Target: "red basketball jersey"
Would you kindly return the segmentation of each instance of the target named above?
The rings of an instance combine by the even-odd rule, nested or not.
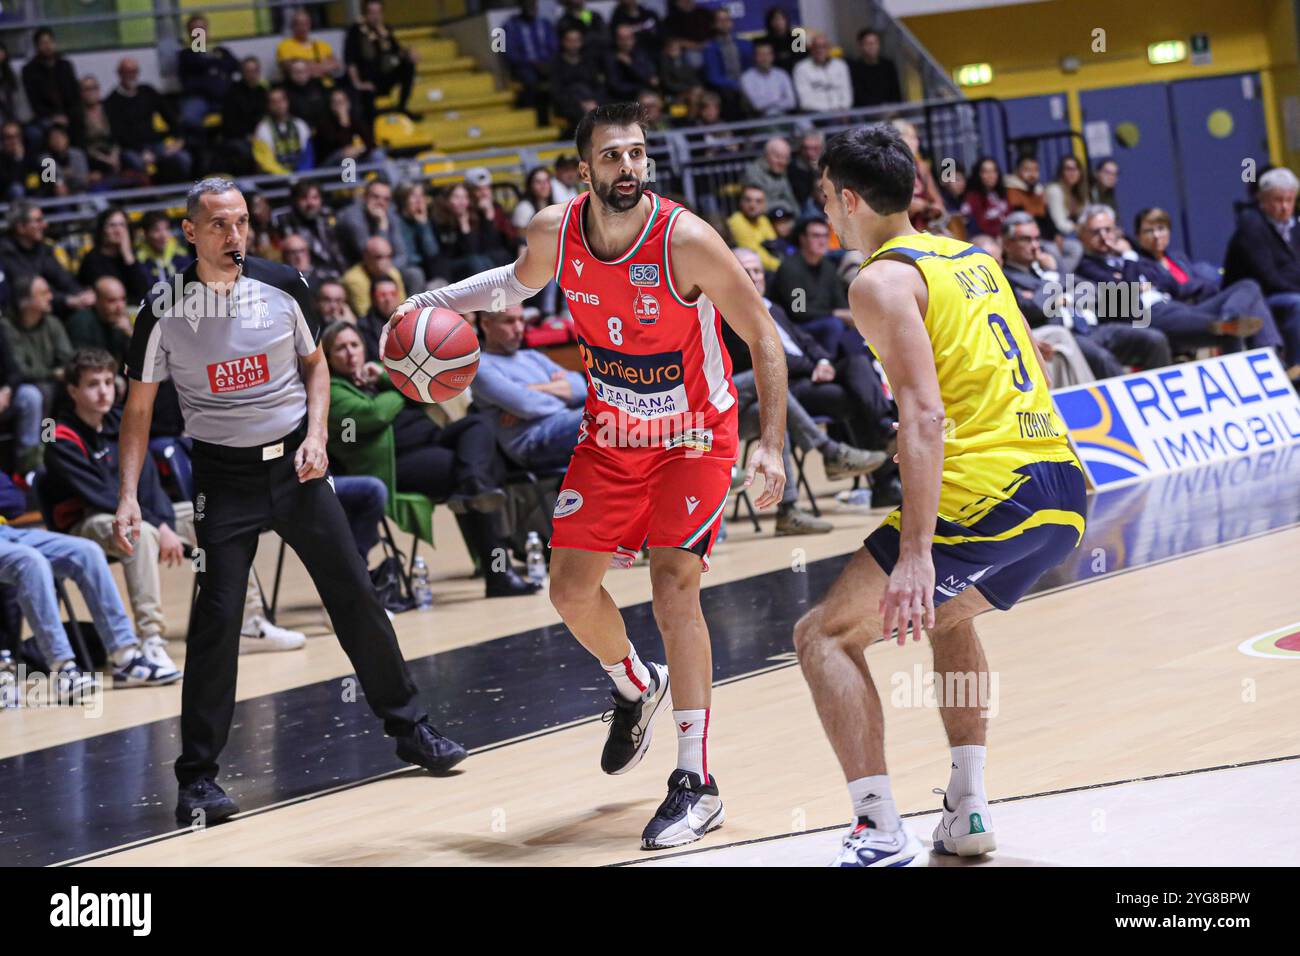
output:
[[[730,359],[721,337],[721,317],[705,295],[688,302],[673,282],[669,249],[675,222],[686,210],[679,204],[647,191],[653,206],[643,230],[625,253],[611,260],[600,259],[588,248],[583,225],[590,193],[582,193],[567,204],[558,240],[555,279],[565,294],[575,325],[589,385],[586,403],[588,438],[603,446],[658,446],[734,457],[737,452],[737,407]]]

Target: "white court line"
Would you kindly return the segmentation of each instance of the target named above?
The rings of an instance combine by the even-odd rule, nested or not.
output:
[[[1090,866],[1300,866],[1300,816],[1293,811],[1300,799],[1300,760],[1285,761],[1122,784],[994,804],[990,810],[999,850],[985,859],[967,861],[922,854],[915,865]],[[838,828],[636,862],[640,866],[825,866],[835,856],[843,831]],[[928,847],[938,812],[908,818],[906,822]]]

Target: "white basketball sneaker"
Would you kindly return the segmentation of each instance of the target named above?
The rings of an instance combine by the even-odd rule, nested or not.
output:
[[[924,850],[923,844],[911,831],[904,822],[898,831],[883,831],[859,823],[845,836],[839,853],[831,863],[832,867],[900,867],[910,865]]]
[[[642,848],[648,850],[671,848],[695,842],[709,832],[722,826],[725,821],[725,813],[715,778],[710,774],[707,784],[695,773],[677,768],[668,780],[668,795],[642,833]]]
[[[943,795],[943,813],[933,835],[933,852],[943,855],[976,856],[989,853],[997,849],[987,802],[984,798],[969,796],[959,799],[956,808],[950,808],[944,791],[936,788],[933,793]]]

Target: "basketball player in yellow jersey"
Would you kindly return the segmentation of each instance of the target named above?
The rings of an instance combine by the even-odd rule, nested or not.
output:
[[[929,631],[937,691],[959,688],[970,693],[940,696],[942,718],[952,752],[952,772],[934,842],[934,852],[976,856],[996,848],[983,785],[988,669],[972,620],[990,608],[1009,609],[1039,576],[1076,548],[1084,528],[1085,482],[1051,401],[1045,375],[1010,286],[992,257],[965,242],[915,232],[907,216],[915,175],[913,155],[890,125],[852,129],[829,140],[820,163],[826,214],[844,246],[869,255],[848,291],[854,323],[882,363],[899,408],[898,456],[905,500],[865,542],[821,601],[795,625],[794,644],[825,730],[845,773],[856,817],[835,866],[900,866],[911,862],[924,847],[904,826],[893,801],[885,764],[882,707],[864,658],[865,647],[897,631],[898,644]]]

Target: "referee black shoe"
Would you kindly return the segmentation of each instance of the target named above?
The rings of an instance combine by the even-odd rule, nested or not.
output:
[[[177,822],[184,826],[206,826],[219,824],[240,811],[238,806],[212,778],[201,778],[188,784],[181,785],[175,815]]]
[[[397,737],[396,755],[402,760],[425,768],[436,775],[447,772],[468,756],[466,750],[458,743],[442,735],[425,719],[417,724],[409,734]]]

